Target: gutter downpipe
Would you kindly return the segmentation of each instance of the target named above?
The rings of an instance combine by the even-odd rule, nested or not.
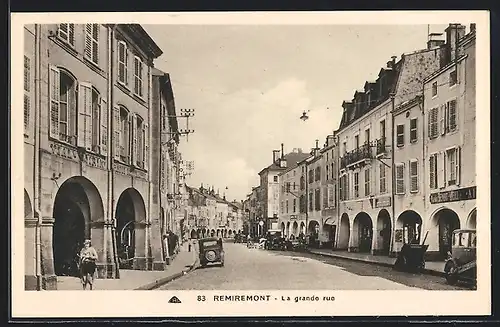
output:
[[[41,241],[41,227],[42,223],[41,204],[41,181],[40,148],[41,130],[40,132],[41,98],[41,82],[40,78],[41,74],[41,28],[40,24],[35,24],[35,104],[34,108],[35,112],[34,131],[34,160],[33,164],[34,188],[34,212],[36,215],[37,220],[35,232],[35,272],[37,283],[36,290],[40,292],[43,288],[42,286]]]
[[[394,167],[395,161],[395,155],[394,136],[395,110],[395,93],[390,93],[391,103],[391,198],[392,224],[394,232],[392,234],[391,250],[389,256],[394,250],[395,234],[396,228],[395,205],[395,194],[396,190],[395,171]]]

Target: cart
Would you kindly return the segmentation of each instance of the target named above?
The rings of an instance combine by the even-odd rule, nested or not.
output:
[[[425,254],[427,250],[429,245],[424,244],[428,234],[427,232],[422,244],[414,243],[408,243],[404,244],[394,264],[393,268],[396,270],[401,271],[418,273],[422,272],[425,267]]]

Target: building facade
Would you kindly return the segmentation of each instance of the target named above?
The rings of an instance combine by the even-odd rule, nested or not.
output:
[[[323,164],[322,155],[317,140],[316,147],[311,150],[311,157],[305,162],[307,163],[306,170],[307,172],[306,181],[307,212],[305,225],[307,229],[307,234],[310,238],[310,246],[315,247],[319,247],[319,237],[322,225],[322,180],[321,180]]]
[[[25,76],[24,95],[25,145],[25,171],[30,173],[25,174],[25,236],[26,260],[25,289],[56,289],[57,276],[77,275],[76,256],[85,239],[90,239],[98,254],[97,273],[99,278],[119,278],[120,268],[147,269],[161,269],[161,241],[156,227],[158,223],[153,200],[153,174],[151,141],[152,111],[152,76],[153,60],[163,53],[139,24],[47,24],[25,26]]]
[[[466,27],[459,24],[451,24],[446,30],[446,43],[443,47],[446,54],[442,67],[428,78],[424,84],[424,93],[425,133],[424,137],[425,149],[425,185],[427,213],[423,226],[428,232],[427,243],[429,244],[428,255],[434,258],[443,258],[451,248],[451,233],[456,228],[476,228],[476,172],[475,159],[476,148],[475,67],[475,28],[472,23],[469,34],[465,33]]]
[[[299,166],[294,166],[288,168],[279,174],[280,188],[280,206],[279,225],[283,236],[288,237],[293,234],[297,237],[298,233],[299,202],[299,194],[298,196],[301,172]]]
[[[336,248],[336,240],[339,224],[337,210],[337,193],[338,163],[337,165],[338,157],[336,139],[336,135],[328,135],[324,145],[320,152],[322,157],[321,162],[321,184],[322,200],[321,223],[321,228],[319,236],[320,247],[331,248]]]
[[[345,231],[349,230],[349,237],[339,234],[339,248],[344,248],[348,238],[348,251],[388,255],[394,252],[393,248],[395,207],[394,206],[393,160],[395,151],[393,141],[394,125],[392,113],[396,107],[420,94],[424,79],[439,68],[442,51],[440,47],[429,48],[402,55],[398,63],[395,56],[387,63],[387,67],[381,69],[376,82],[366,82],[363,90],[356,91],[352,101],[343,103],[344,112],[338,132],[338,139],[340,150],[339,194],[340,198],[339,210],[341,230]]]

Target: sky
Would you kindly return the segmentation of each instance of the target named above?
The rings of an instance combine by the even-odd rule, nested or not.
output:
[[[380,69],[395,55],[400,59],[401,54],[426,48],[428,25],[266,25],[142,25],[163,51],[163,55],[155,61],[155,67],[169,73],[172,81],[177,113],[182,108],[195,110],[195,116],[189,119],[189,127],[194,133],[181,138],[180,149],[184,160],[194,161],[194,172],[186,181],[191,186],[213,186],[230,200],[244,200],[253,187],[259,184],[258,172],[272,163],[272,151],[280,148],[283,142],[286,154],[299,147],[305,152],[314,147],[316,138],[323,146],[326,136],[338,128],[342,113],[342,101],[351,99],[356,89],[362,89],[366,81],[375,80]],[[445,25],[430,25],[430,32],[444,32]],[[306,122],[299,119],[305,109],[310,118]],[[186,128],[186,119],[180,118],[178,128]]]

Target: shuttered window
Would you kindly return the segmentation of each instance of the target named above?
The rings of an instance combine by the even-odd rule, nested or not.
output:
[[[368,168],[365,169],[364,180],[365,192],[365,196],[369,196],[371,192],[370,187],[370,169]]]
[[[436,189],[437,187],[437,154],[431,154],[429,158],[429,185],[430,189]]]
[[[92,150],[96,152],[100,152],[100,133],[101,129],[100,120],[100,115],[101,109],[100,107],[101,103],[99,94],[94,90],[92,90],[92,125],[91,123],[92,129],[92,136],[91,134],[92,142]]]
[[[359,174],[360,173],[356,172],[354,174],[354,197],[357,198],[359,197]]]
[[[23,104],[24,110],[24,132],[27,136],[29,129],[30,118],[31,102],[31,61],[29,57],[25,55],[24,58],[24,106]]]
[[[76,103],[76,91],[77,83],[72,77],[55,66],[50,66],[49,71],[49,87],[50,109],[50,119],[49,136],[52,138],[75,145],[77,142],[76,138],[77,134],[76,121],[77,110]]]
[[[118,44],[118,82],[119,82],[125,85],[128,85],[128,54],[127,45],[124,41],[119,41]]]
[[[142,61],[138,56],[134,57],[134,93],[140,97],[144,96],[143,95],[143,63]]]
[[[451,132],[456,130],[457,128],[457,102],[456,100],[452,100],[447,103],[448,112],[447,113],[447,130]]]
[[[335,207],[335,185],[333,184],[329,184],[328,187],[328,207]]]
[[[418,161],[416,160],[410,160],[409,164],[409,168],[410,188],[410,192],[414,193],[419,191],[418,190]]]
[[[386,168],[384,164],[380,164],[379,167],[379,190],[380,194],[383,194],[387,192],[386,181]]]
[[[396,194],[403,194],[405,193],[404,174],[404,164],[402,163],[398,163],[400,164],[395,164],[396,185]]]
[[[316,189],[315,192],[315,210],[317,211],[321,210],[321,204],[320,189]]]
[[[99,24],[85,24],[85,49],[84,54],[86,59],[90,60],[93,63],[97,65],[99,64]]]
[[[410,119],[410,142],[413,143],[417,141],[417,118],[412,118],[414,119]]]
[[[66,43],[74,47],[75,45],[75,39],[74,34],[75,24],[64,23],[60,23],[58,29],[58,37]]]
[[[428,126],[429,138],[432,139],[437,137],[438,135],[438,116],[439,110],[436,106],[435,108],[431,108],[429,111],[428,118]]]
[[[447,167],[446,172],[448,176],[447,180],[447,184],[450,185],[458,185],[459,183],[460,171],[460,148],[456,147],[457,148],[453,148],[446,151],[447,159],[446,157]]]
[[[329,194],[329,185],[325,185],[327,186],[323,188],[323,207],[326,208],[329,206],[328,200]]]
[[[404,146],[404,142],[405,142],[404,138],[405,134],[404,128],[405,126],[401,124],[399,125],[397,125],[397,146],[400,147]]]

